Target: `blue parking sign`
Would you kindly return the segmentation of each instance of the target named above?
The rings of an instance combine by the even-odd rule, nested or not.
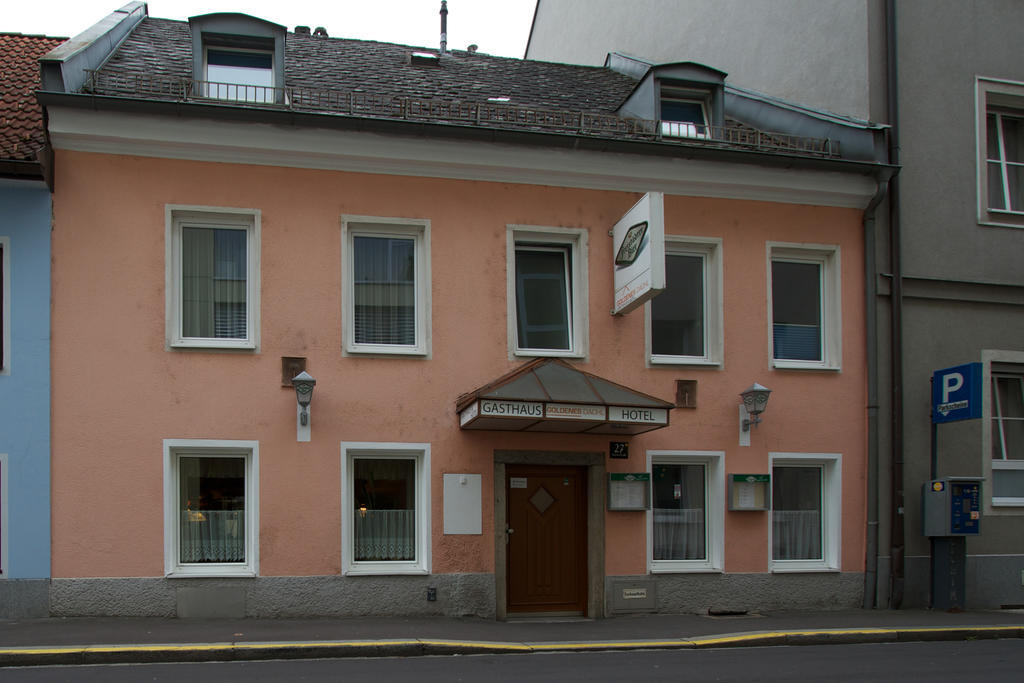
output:
[[[932,393],[932,422],[939,423],[980,418],[982,413],[982,363],[970,363],[933,372]]]

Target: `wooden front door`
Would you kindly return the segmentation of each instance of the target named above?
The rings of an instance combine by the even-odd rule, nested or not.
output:
[[[509,613],[559,612],[583,614],[586,608],[587,592],[587,560],[586,467],[510,465],[506,468],[508,541],[507,558],[507,609]]]

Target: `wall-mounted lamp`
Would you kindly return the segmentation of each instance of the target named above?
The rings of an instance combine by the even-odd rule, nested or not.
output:
[[[761,421],[760,414],[765,410],[771,390],[755,382],[747,389],[739,394],[742,398],[744,407],[749,417],[742,419],[741,429],[744,433],[750,430],[751,425],[755,426]]]
[[[304,371],[292,378],[291,382],[295,390],[298,406],[301,408],[300,421],[301,426],[308,426],[309,418],[308,408],[310,404],[314,387],[316,383],[316,379]]]

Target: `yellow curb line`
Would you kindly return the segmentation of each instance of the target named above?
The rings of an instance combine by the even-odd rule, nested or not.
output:
[[[913,633],[937,633],[969,630],[991,632],[1024,630],[1020,624],[1006,626],[886,627],[862,629],[822,629],[762,632],[688,639],[572,642],[554,643],[524,643],[412,639],[348,641],[214,643],[208,644],[156,645],[112,645],[108,646],[0,648],[0,656],[146,652],[150,653],[196,651],[196,652],[330,648],[343,649],[396,646],[420,646],[459,647],[467,649],[528,652],[534,651],[647,648],[668,647],[697,647],[720,644],[747,642],[792,636],[837,635],[863,635]]]

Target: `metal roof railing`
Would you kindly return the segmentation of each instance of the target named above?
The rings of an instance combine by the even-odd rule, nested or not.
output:
[[[678,122],[662,122],[605,114],[531,107],[495,102],[450,100],[350,91],[293,87],[280,88],[197,80],[180,77],[92,70],[82,92],[106,96],[144,98],[164,101],[230,104],[240,106],[353,117],[464,125],[495,129],[549,132],[612,139],[645,141],[798,154],[829,158],[840,158],[839,141],[762,131],[742,125],[709,126]]]

